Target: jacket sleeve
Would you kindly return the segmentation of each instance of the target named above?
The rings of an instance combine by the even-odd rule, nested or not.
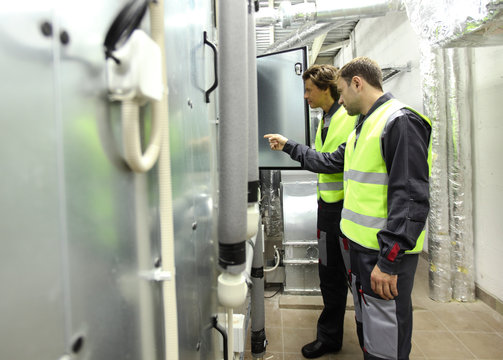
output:
[[[297,143],[292,140],[288,140],[282,151],[288,153],[293,160],[300,162],[302,168],[312,172],[330,174],[343,172],[344,168],[344,159],[345,143],[341,144],[335,152],[331,153],[320,153],[306,145]]]
[[[387,124],[382,136],[383,153],[385,160],[389,178],[388,183],[388,216],[386,228],[382,230],[377,234],[380,250],[378,265],[381,271],[391,274],[396,274],[400,263],[405,251],[413,249],[418,238],[425,226],[429,210],[429,167],[427,162],[429,145],[431,133],[431,126],[416,114],[404,108],[400,115]]]

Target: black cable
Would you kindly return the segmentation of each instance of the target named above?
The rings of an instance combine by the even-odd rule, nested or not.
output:
[[[132,0],[124,6],[112,23],[105,37],[104,43],[106,59],[111,58],[118,64],[121,62],[113,56],[112,52],[116,50],[118,44],[126,41],[131,35],[140,25],[147,10],[150,0]]]
[[[264,296],[265,299],[269,299],[272,298],[278,294],[281,290],[281,286],[280,285],[278,289],[273,295],[269,296]]]

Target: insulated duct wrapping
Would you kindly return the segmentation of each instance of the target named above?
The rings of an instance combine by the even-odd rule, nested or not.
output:
[[[432,151],[433,155],[432,174],[430,181],[430,212],[428,222],[429,283],[430,297],[434,300],[444,302],[450,301],[452,297],[451,250],[451,242],[449,234],[449,208],[448,189],[447,158],[447,133],[445,117],[446,110],[445,106],[444,71],[443,51],[439,49],[432,49],[428,42],[424,41],[421,44],[421,73],[423,81],[423,101],[425,112],[432,122]]]
[[[283,231],[281,200],[279,192],[281,179],[281,174],[279,170],[261,170],[260,173],[261,195],[261,213],[264,225],[264,231],[267,237],[276,237],[281,238]]]
[[[450,232],[452,243],[452,254],[451,259],[453,279],[453,299],[460,301],[474,301],[475,297],[474,286],[472,198],[471,153],[471,134],[472,112],[471,91],[472,87],[469,69],[469,50],[465,49],[444,49],[445,61],[447,108],[448,151],[449,195],[451,200],[450,207]]]
[[[464,47],[501,44],[503,40],[502,30],[503,24],[502,16],[503,0],[465,0],[461,1],[443,0],[403,0],[405,4],[409,18],[413,27],[420,36],[434,46],[445,47]]]
[[[494,38],[501,37],[501,11],[503,4],[501,0],[492,1],[468,0],[454,3],[449,0],[425,0],[420,2],[413,0],[404,0],[412,26],[421,38],[425,49],[422,49],[423,78],[425,83],[424,92],[426,114],[433,119],[433,146],[437,158],[434,164],[431,188],[431,202],[429,247],[430,263],[430,295],[434,300],[447,301],[454,299],[460,301],[474,301],[473,224],[471,189],[471,138],[470,134],[471,118],[471,87],[469,72],[470,66],[468,50],[443,50],[439,47],[474,46],[492,44]],[[449,228],[447,233],[445,227],[445,216],[449,214]],[[449,194],[447,201],[448,209],[443,194]],[[479,38],[478,42],[473,42],[474,36]],[[445,175],[449,179],[445,188]],[[480,42],[480,37],[488,39]],[[447,155],[447,162],[442,157]],[[445,135],[446,142],[442,139]],[[442,78],[444,71],[446,76]]]

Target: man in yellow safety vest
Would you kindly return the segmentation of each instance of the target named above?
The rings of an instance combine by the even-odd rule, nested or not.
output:
[[[317,196],[318,202],[317,225],[319,260],[318,266],[320,281],[320,285],[324,306],[317,323],[317,335],[315,340],[302,347],[302,355],[307,358],[314,358],[319,357],[326,353],[338,351],[342,348],[344,319],[348,289],[346,272],[343,259],[344,252],[349,262],[349,250],[348,241],[342,238],[340,223],[344,192],[343,172],[333,173],[318,173]],[[341,144],[346,142],[348,136],[354,128],[356,120],[356,116],[348,116],[345,109],[337,103],[339,97],[337,92],[336,77],[338,69],[331,65],[322,64],[309,67],[303,74],[304,86],[304,96],[311,108],[322,108],[323,116],[318,127],[315,140],[315,147],[317,152],[331,152],[336,150]],[[343,245],[341,250],[341,241],[345,241],[345,251]]]
[[[359,115],[356,127],[345,143],[332,153],[319,153],[277,134],[267,135],[272,149],[287,152],[293,159],[301,162],[303,168],[316,172],[344,172],[344,203],[341,219],[341,230],[350,241],[350,271],[358,335],[365,359],[409,359],[412,331],[412,310],[411,295],[418,257],[423,245],[426,221],[429,210],[429,177],[431,173],[431,123],[429,119],[415,110],[403,104],[382,89],[382,71],[374,60],[364,57],[354,59],[340,69],[337,80],[339,104],[343,105],[349,115]]]

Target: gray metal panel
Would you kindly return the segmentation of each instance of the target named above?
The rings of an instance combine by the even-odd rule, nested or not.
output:
[[[4,130],[0,134],[0,140],[4,149],[1,205],[2,251],[0,256],[2,288],[0,304],[0,359],[57,359],[69,351],[74,340],[81,336],[84,340],[79,359],[164,359],[161,286],[142,279],[138,274],[152,268],[160,253],[157,170],[153,169],[147,176],[130,173],[121,160],[119,104],[110,104],[107,97],[102,43],[108,27],[124,1],[104,2],[94,0],[84,3],[58,3],[53,31],[57,35],[64,30],[70,35],[69,45],[52,47],[52,39],[41,36],[39,26],[45,20],[52,20],[50,11],[42,12],[28,9],[50,8],[49,2],[31,2],[13,6],[15,13],[0,8],[2,83],[0,94]],[[212,332],[208,325],[215,310],[215,290],[212,196],[215,134],[210,129],[208,105],[203,102],[208,55],[202,44],[203,30],[210,30],[210,1],[170,4],[166,11],[170,116],[174,199],[180,359],[213,359]],[[148,107],[144,112],[147,122],[150,116]]]
[[[317,263],[304,264],[300,263],[291,263],[289,264],[285,264],[285,281],[284,292],[288,294],[320,294],[319,282],[320,283]]]
[[[281,183],[284,230],[284,238],[283,242],[313,240],[317,240],[317,228],[316,224],[317,210],[316,181],[300,182],[296,181],[291,183],[285,182]]]
[[[162,325],[157,319],[162,312],[162,303],[156,287],[138,276],[140,272],[152,269],[155,256],[149,246],[150,241],[148,191],[155,191],[156,184],[148,184],[144,175],[134,175],[120,160],[121,145],[120,137],[119,104],[108,102],[106,86],[105,65],[102,44],[109,25],[122,6],[122,2],[105,2],[93,0],[84,3],[61,4],[58,8],[59,32],[66,31],[70,37],[69,45],[60,46],[56,64],[58,84],[57,104],[61,119],[62,156],[64,164],[64,187],[66,201],[62,210],[66,213],[67,257],[70,291],[71,326],[69,336],[72,341],[82,335],[84,342],[82,356],[94,359],[107,359],[112,358],[131,359],[148,357],[155,359],[163,358]]]
[[[0,91],[1,124],[0,139],[2,146],[2,175],[0,179],[0,237],[1,241],[0,262],[0,359],[57,359],[64,351],[64,315],[61,249],[61,219],[59,209],[61,194],[58,182],[58,169],[53,95],[52,41],[41,34],[39,27],[42,20],[51,20],[52,6],[39,7],[36,1],[27,1],[22,4],[12,3],[8,11],[0,11],[0,77],[2,84]]]
[[[197,0],[193,1],[166,1],[166,44],[169,96],[169,109],[171,141],[171,164],[173,180],[173,197],[178,318],[179,338],[179,358],[188,360],[197,359],[213,359],[213,337],[217,331],[211,329],[210,324],[211,315],[216,313],[216,251],[213,240],[213,188],[217,185],[213,182],[215,169],[216,144],[211,122],[216,116],[212,110],[216,102],[215,92],[210,95],[210,104],[205,103],[204,91],[210,87],[214,78],[213,69],[213,53],[209,47],[203,44],[203,32],[208,31],[209,40],[214,41],[211,21],[212,9],[210,0]]]
[[[306,67],[305,48],[302,48],[279,53],[258,57],[257,61],[258,83],[259,129],[259,166],[263,168],[300,168],[299,163],[290,159],[290,157],[284,153],[270,150],[267,140],[263,139],[263,135],[269,133],[278,133],[298,142],[305,143],[309,141],[309,118],[306,102],[303,98],[304,86],[301,74],[297,74],[295,70],[295,64],[301,64],[303,73]]]

